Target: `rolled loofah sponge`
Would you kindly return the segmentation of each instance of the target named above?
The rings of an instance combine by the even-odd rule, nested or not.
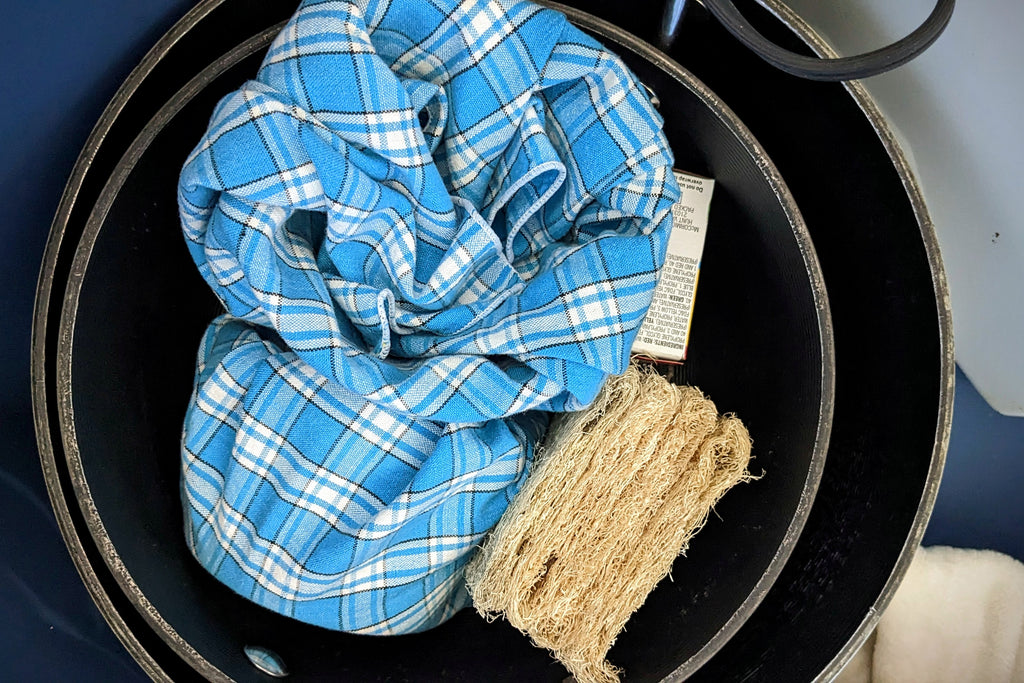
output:
[[[673,385],[653,371],[633,363],[623,375],[610,378],[590,409],[558,416],[552,424],[533,471],[468,568],[466,576],[476,610],[492,619],[501,614],[539,646],[549,649],[581,683],[617,681],[620,671],[605,659],[618,634],[706,520],[713,505],[731,486],[749,479],[750,438],[739,418],[718,415],[715,405],[696,388]]]

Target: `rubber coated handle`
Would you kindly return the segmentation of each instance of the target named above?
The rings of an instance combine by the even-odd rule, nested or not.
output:
[[[956,0],[938,0],[934,10],[921,26],[904,38],[888,46],[856,56],[827,59],[799,55],[784,49],[767,39],[751,26],[730,0],[703,0],[704,7],[737,39],[767,62],[786,72],[803,78],[820,81],[843,81],[868,77],[889,71],[915,58],[931,45],[944,31],[952,16]],[[682,13],[681,9],[689,0],[668,0],[663,21],[678,26]]]

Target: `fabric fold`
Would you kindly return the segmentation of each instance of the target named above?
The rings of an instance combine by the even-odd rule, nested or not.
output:
[[[516,491],[550,412],[581,409],[592,401],[609,373],[621,373],[654,291],[678,194],[659,117],[623,62],[553,11],[523,1],[305,0],[274,42],[255,78],[222,99],[180,175],[178,196],[182,227],[192,258],[227,312],[207,332],[198,358],[196,385],[183,432],[183,497],[189,543],[200,563],[231,588],[269,608],[321,626],[365,633],[401,633],[432,627],[450,616],[465,601],[460,574],[473,549]]]

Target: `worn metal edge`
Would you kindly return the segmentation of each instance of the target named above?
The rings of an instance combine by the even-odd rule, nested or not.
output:
[[[90,532],[113,576],[132,603],[157,634],[203,676],[214,681],[231,681],[229,677],[199,654],[162,616],[140,589],[121,559],[106,530],[92,497],[78,447],[72,392],[73,342],[79,298],[93,247],[118,192],[137,162],[156,136],[189,101],[221,73],[243,59],[268,46],[283,26],[282,22],[263,31],[245,41],[209,65],[173,96],[146,125],[119,162],[104,187],[90,215],[75,253],[64,297],[59,330],[56,371],[58,408],[64,451],[76,497]],[[124,628],[122,620],[118,619],[118,626]]]
[[[822,352],[821,395],[816,436],[810,466],[796,510],[779,548],[759,581],[718,632],[699,650],[663,680],[680,681],[690,676],[717,653],[750,617],[781,573],[807,521],[824,469],[830,437],[834,404],[835,374],[834,339],[830,306],[822,272],[809,232],[796,204],[781,175],[755,137],[729,107],[687,69],[650,44],[604,20],[549,0],[537,0],[541,4],[562,11],[576,24],[633,51],[663,70],[698,96],[734,134],[757,162],[787,214],[809,275],[817,310],[819,336]]]
[[[66,226],[84,180],[99,149],[117,118],[143,81],[176,43],[224,0],[207,0],[192,8],[164,34],[130,73],[101,114],[76,160],[52,221],[36,284],[30,344],[30,378],[34,427],[42,472],[57,524],[74,565],[94,603],[117,637],[147,675],[155,681],[171,681],[158,663],[132,633],[113,605],[88,557],[70,514],[66,492],[59,481],[57,456],[51,436],[47,404],[50,391],[46,369],[46,348],[49,331],[48,320],[54,291],[61,283],[54,282],[54,273],[63,242]],[[55,386],[51,389],[60,395],[61,387]]]
[[[828,681],[838,675],[871,634],[906,574],[923,537],[936,499],[950,439],[955,389],[955,364],[951,301],[937,236],[919,184],[897,139],[868,90],[861,81],[847,81],[843,85],[868,119],[894,164],[909,197],[921,232],[932,275],[933,287],[936,298],[941,352],[940,369],[942,373],[935,440],[927,479],[913,525],[895,565],[879,596],[847,643],[815,680]],[[777,18],[820,57],[835,57],[839,54],[808,24],[780,0],[755,0]]]

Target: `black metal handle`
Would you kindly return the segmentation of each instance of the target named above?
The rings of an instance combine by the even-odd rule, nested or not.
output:
[[[842,81],[868,77],[889,71],[915,58],[931,45],[944,31],[952,16],[956,0],[939,0],[929,17],[912,33],[891,45],[856,56],[827,59],[803,56],[784,49],[767,39],[751,26],[730,0],[702,0],[702,4],[733,36],[767,62],[788,73],[807,79],[822,81]],[[663,43],[669,44],[677,32],[685,10],[692,0],[668,0],[663,17],[661,33]]]

